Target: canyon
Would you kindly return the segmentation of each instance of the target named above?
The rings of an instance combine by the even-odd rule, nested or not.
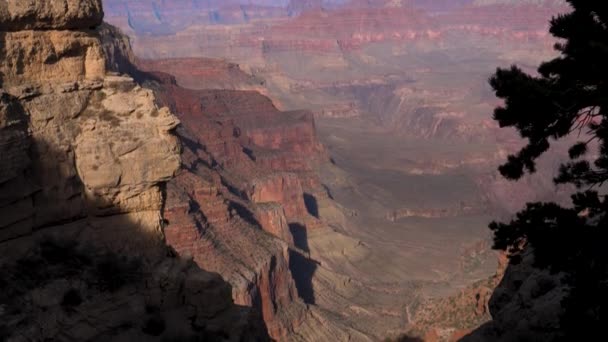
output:
[[[126,1],[107,1],[126,5],[123,9],[108,13],[107,19],[131,37],[138,64],[150,72],[159,71],[174,75],[176,85],[203,92],[202,113],[215,113],[234,123],[251,146],[244,150],[257,162],[282,171],[310,170],[317,178],[299,174],[300,179],[316,185],[303,191],[314,196],[313,211],[321,222],[315,229],[293,235],[294,243],[318,264],[312,273],[313,304],[377,340],[412,330],[430,340],[453,340],[490,318],[490,309],[480,309],[501,277],[493,278],[497,265],[486,226],[492,218],[507,218],[529,200],[566,199],[569,189],[555,189],[552,171],[566,153],[559,151],[542,161],[539,174],[516,184],[505,181],[495,172],[497,165],[521,145],[517,136],[494,125],[489,114],[498,103],[485,81],[496,67],[516,63],[527,70],[553,55],[553,40],[547,32],[549,17],[568,8],[562,1],[400,1],[298,2],[297,6],[286,4],[223,5],[209,3],[207,10],[188,11],[188,3],[172,2],[182,9],[163,10],[162,5],[155,7],[157,15],[151,22],[144,18],[150,2]],[[310,155],[310,150],[291,148],[279,137],[289,132],[253,126],[274,126],[304,109],[312,112],[317,138],[325,148],[324,156],[314,167],[278,159],[258,150],[281,146],[291,152],[285,155]],[[437,316],[437,307],[445,307],[446,297],[459,303],[450,315],[464,319],[429,319],[428,311]],[[276,110],[259,103],[242,105],[244,93],[253,91],[271,98]],[[291,242],[285,228],[276,227],[269,230]],[[267,112],[286,111],[279,119],[270,120]],[[171,27],[171,31],[155,32],[156,25]],[[481,302],[474,304],[475,293],[483,293]],[[310,132],[294,134],[309,140]],[[278,202],[292,195],[272,196]],[[301,282],[300,270],[295,270],[296,283]],[[379,323],[361,324],[372,317]],[[286,211],[298,212],[290,203]]]
[[[488,115],[498,103],[485,83],[495,66],[516,63],[528,68],[553,55],[553,41],[546,32],[549,17],[567,8],[561,1],[423,1],[151,0],[101,0],[11,1],[0,5],[0,150],[0,248],[0,270],[11,277],[0,281],[0,339],[152,340],[197,339],[240,341],[375,341],[407,334],[429,341],[456,341],[491,319],[500,303],[489,298],[497,285],[513,298],[522,290],[512,284],[523,276],[531,283],[538,281],[531,271],[507,269],[507,258],[492,251],[487,223],[495,217],[509,217],[529,200],[567,197],[568,189],[555,189],[546,171],[561,160],[558,152],[541,161],[540,174],[516,185],[502,180],[494,170],[519,144],[517,135],[499,130]],[[496,328],[489,322],[469,340],[487,338]]]

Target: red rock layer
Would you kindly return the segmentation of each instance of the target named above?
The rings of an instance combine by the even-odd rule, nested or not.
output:
[[[406,1],[399,3],[382,0],[378,1],[352,1],[342,6],[326,6],[320,11],[320,5],[305,6],[307,11],[296,10],[300,15],[290,17],[294,10],[276,8],[273,12],[258,11],[256,15],[248,20],[240,20],[247,25],[215,27],[207,18],[198,18],[202,13],[209,16],[205,9],[181,1],[179,10],[166,9],[162,6],[157,8],[161,19],[154,19],[154,13],[150,8],[141,10],[146,20],[142,26],[160,24],[173,30],[165,38],[147,34],[139,35],[136,44],[139,51],[147,56],[164,57],[195,56],[228,57],[238,60],[264,59],[264,54],[288,51],[302,51],[323,54],[338,54],[346,50],[359,50],[371,43],[390,41],[413,41],[420,42],[441,41],[456,34],[462,34],[486,37],[506,43],[532,42],[545,44],[545,49],[550,51],[553,41],[547,33],[548,20],[554,15],[568,8],[560,1],[550,1],[523,4],[517,2],[477,5],[468,4],[466,0],[444,4],[440,2]],[[112,10],[109,17],[110,21],[126,29],[134,24],[123,19],[126,11]],[[222,24],[235,23],[232,17],[241,16],[246,9],[241,8],[238,13],[225,15]],[[112,8],[121,8],[117,3],[125,0],[105,0],[114,4]],[[135,13],[136,4],[129,4],[130,12]]]
[[[205,58],[181,58],[179,59],[149,60],[138,60],[138,66],[141,70],[148,71],[162,71],[174,76],[180,86],[191,89],[248,89],[263,90],[262,86],[263,81],[242,71],[237,64],[227,62],[219,59]]]
[[[307,212],[303,198],[303,192],[301,184],[298,178],[295,174],[285,174],[280,173],[270,175],[266,177],[254,180],[248,195],[254,203],[278,203],[282,205],[285,211],[286,216],[291,219],[298,219],[306,216]]]
[[[298,229],[306,229],[306,222],[311,226],[317,222],[309,213],[304,200],[304,190],[320,184],[314,172],[316,163],[326,160],[325,151],[316,138],[312,114],[305,112],[285,113],[278,111],[269,99],[256,92],[240,91],[191,90],[178,87],[174,78],[163,73],[154,73],[152,85],[162,103],[172,108],[179,117],[183,125],[179,133],[184,146],[182,155],[183,167],[178,176],[167,186],[167,202],[165,209],[167,243],[182,255],[190,255],[198,265],[206,270],[219,273],[233,286],[233,297],[236,304],[257,307],[262,313],[271,337],[281,340],[296,329],[307,318],[305,304],[299,299],[289,267],[290,263],[289,246],[294,244],[289,225],[298,222]]]

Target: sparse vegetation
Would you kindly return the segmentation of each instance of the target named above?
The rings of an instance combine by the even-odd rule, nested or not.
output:
[[[116,127],[120,126],[121,120],[117,117],[111,111],[104,109],[100,109],[98,116],[101,120],[109,122],[112,127]]]
[[[94,95],[94,101],[98,103],[100,103],[107,98],[107,95],[102,91],[95,91],[93,97]]]
[[[108,252],[102,252],[95,248],[78,245],[75,241],[45,237],[24,257],[9,265],[0,265],[0,271],[3,276],[0,282],[0,302],[6,305],[5,311],[19,311],[22,307],[22,297],[28,292],[38,288],[42,288],[55,280],[78,280],[88,289],[94,291],[115,291],[129,283],[137,282],[141,276],[143,265],[139,260],[133,260]],[[70,287],[65,293],[60,304],[66,309],[78,306],[85,300],[81,291]]]

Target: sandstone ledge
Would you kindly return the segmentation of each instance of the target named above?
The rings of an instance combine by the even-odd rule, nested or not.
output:
[[[43,30],[86,29],[98,26],[102,23],[103,17],[102,3],[101,0],[4,0],[0,2],[0,31]]]
[[[5,87],[21,85],[34,85],[52,82],[57,83],[84,80],[102,79],[105,74],[105,63],[100,43],[98,38],[93,32],[69,31],[22,31],[0,33],[0,74],[0,86]]]

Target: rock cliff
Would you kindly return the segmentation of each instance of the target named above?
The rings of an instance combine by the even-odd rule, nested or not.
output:
[[[292,155],[300,165],[308,165],[298,174],[285,172],[282,166],[291,163],[277,163],[274,168],[269,164],[261,162],[256,149],[263,149],[247,138],[248,126],[238,126],[232,115],[247,117],[246,113],[266,113],[267,119],[264,123],[270,128],[277,125],[288,131],[292,122],[280,117],[283,113],[277,111],[268,99],[250,92],[190,90],[179,87],[170,76],[164,83],[152,82],[160,98],[179,114],[183,124],[179,133],[185,143],[182,158],[186,164],[176,179],[172,180],[167,188],[168,200],[165,210],[168,223],[166,230],[167,242],[183,255],[191,255],[201,267],[221,274],[233,287],[233,298],[237,304],[254,307],[261,311],[270,336],[278,340],[314,340],[338,336],[339,340],[345,340],[352,334],[357,339],[366,339],[351,328],[327,318],[316,310],[308,307],[300,298],[302,285],[295,282],[291,271],[298,232],[314,227],[318,220],[310,213],[305,203],[305,190],[320,184],[311,170],[315,161],[324,158],[322,153],[308,145],[303,148],[316,152],[306,161],[306,154]],[[283,146],[274,151],[267,146],[265,153],[281,159]],[[312,282],[311,277],[303,282]]]
[[[528,250],[521,259],[510,263],[505,272],[504,277],[494,291],[489,301],[489,311],[493,319],[462,338],[462,342],[491,341],[515,341],[532,340],[553,341],[562,339],[560,326],[560,318],[563,313],[562,302],[570,290],[564,282],[566,275],[562,273],[553,274],[547,270],[540,269],[534,266],[534,257],[532,251]]]
[[[307,112],[280,112],[270,99],[254,91],[187,89],[177,84],[184,79],[183,73],[177,78],[159,71],[172,67],[172,63],[144,61],[136,67],[143,69],[139,74],[144,85],[154,90],[158,102],[167,106],[178,115],[182,124],[176,132],[183,145],[182,166],[175,178],[169,181],[166,188],[167,199],[164,208],[166,242],[180,255],[191,258],[203,269],[220,274],[232,287],[232,296],[235,303],[261,313],[270,337],[279,340],[370,340],[367,336],[315,307],[308,306],[302,298],[312,282],[312,273],[293,268],[303,262],[315,265],[305,257],[306,231],[324,225],[317,217],[321,202],[330,198],[318,179],[318,165],[328,161],[325,151],[317,139],[312,115]],[[112,44],[105,48],[118,52],[122,48]],[[186,65],[202,65],[201,61],[188,60]],[[239,83],[237,78],[230,81]]]
[[[0,270],[5,276],[0,283],[0,339],[10,341],[33,340],[131,340],[173,338],[268,339],[265,329],[253,311],[235,305],[230,297],[231,286],[218,276],[204,271],[191,262],[178,258],[165,243],[162,209],[165,205],[164,187],[180,168],[180,144],[174,132],[180,121],[167,109],[157,107],[152,91],[141,87],[132,78],[106,72],[106,61],[98,31],[104,13],[98,0],[26,1],[8,0],[0,4],[0,222]]]

